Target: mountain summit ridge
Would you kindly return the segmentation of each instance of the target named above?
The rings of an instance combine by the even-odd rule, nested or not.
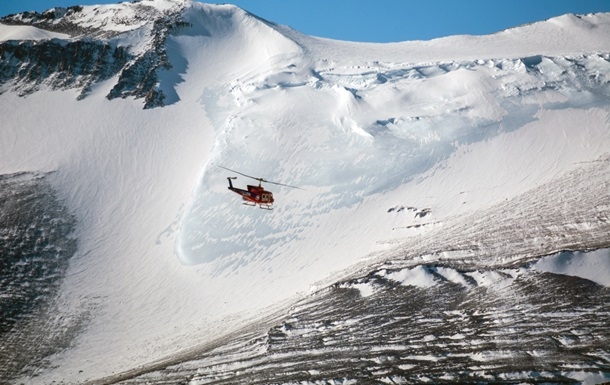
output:
[[[35,91],[46,83],[53,88],[81,88],[80,98],[86,97],[92,85],[119,75],[118,81],[106,98],[110,99],[130,97],[144,98],[144,109],[157,107],[174,102],[175,98],[166,99],[168,93],[174,95],[173,86],[161,84],[164,71],[171,71],[172,63],[167,59],[166,42],[169,35],[200,33],[209,34],[211,29],[202,19],[215,24],[219,31],[225,28],[213,22],[215,11],[220,15],[228,10],[232,14],[239,13],[242,20],[254,20],[274,30],[306,51],[309,56],[330,59],[336,54],[353,58],[355,62],[367,61],[362,55],[368,46],[383,47],[379,62],[407,61],[417,64],[478,59],[501,59],[539,54],[562,55],[563,51],[589,53],[609,50],[608,44],[582,33],[562,33],[567,27],[602,35],[604,27],[610,35],[610,14],[566,15],[533,24],[513,28],[487,36],[457,36],[435,39],[427,42],[369,43],[344,42],[306,36],[288,27],[274,24],[250,14],[234,6],[202,4],[191,0],[144,0],[135,2],[95,6],[74,6],[66,8],[53,8],[41,13],[26,12],[5,16],[0,21],[0,63],[3,75],[0,79],[0,90],[12,87],[24,95]],[[24,41],[18,40],[19,32],[9,26],[32,27],[53,33],[54,39],[44,39],[44,33],[24,32]],[[491,38],[499,40],[493,52],[477,51],[471,47],[488,46],[485,40]],[[56,77],[65,68],[71,70],[73,75]],[[524,52],[519,46],[536,46],[535,51]],[[468,52],[455,51],[453,47],[471,46]],[[325,47],[323,52],[316,52],[316,47],[333,45],[332,51]],[[194,13],[204,13],[212,16],[201,19]],[[558,34],[564,37],[547,40],[544,36],[554,36]],[[561,45],[555,48],[554,41],[561,41]],[[81,51],[85,55],[74,55]],[[203,24],[195,26],[193,22]]]
[[[12,25],[29,25],[46,30],[68,34],[72,39],[85,38],[111,38],[119,34],[135,30],[162,17],[178,13],[185,7],[189,0],[144,0],[140,1],[124,2],[118,4],[81,6],[77,5],[66,8],[52,8],[43,12],[24,12],[5,16],[0,19],[2,23]]]

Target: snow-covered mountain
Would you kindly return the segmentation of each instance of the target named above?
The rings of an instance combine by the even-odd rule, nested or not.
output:
[[[312,37],[262,19],[231,5],[210,5],[187,0],[145,0],[113,5],[79,6],[0,18],[0,378],[7,383],[260,383],[563,382],[599,383],[610,379],[610,290],[610,14],[568,15],[486,36],[457,36],[434,40],[383,44],[344,42]],[[254,183],[219,166],[300,188],[264,184],[276,197],[272,212],[242,205],[240,197],[227,190],[227,177],[238,176],[236,187]]]

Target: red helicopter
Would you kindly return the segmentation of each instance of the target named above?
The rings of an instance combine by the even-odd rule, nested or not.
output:
[[[219,167],[252,179],[259,181],[258,186],[252,185],[247,185],[247,190],[234,187],[232,183],[232,179],[237,179],[237,177],[227,177],[229,184],[228,189],[242,196],[243,202],[244,205],[253,206],[259,205],[261,209],[273,210],[273,192],[266,190],[262,187],[262,182],[275,184],[277,185],[300,189],[299,187],[289,185],[276,182],[269,181],[263,178],[258,178],[235,171],[222,166],[217,166]]]

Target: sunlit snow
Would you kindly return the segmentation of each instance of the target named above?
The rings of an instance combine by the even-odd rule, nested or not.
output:
[[[0,24],[0,42],[11,40],[41,40],[57,38],[62,39],[69,38],[69,35],[60,33],[53,32],[30,26],[9,26]]]
[[[348,271],[396,254],[405,241],[450,228],[456,221],[533,190],[587,162],[595,162],[610,153],[609,107],[610,38],[610,14],[565,16],[487,36],[458,36],[430,41],[383,44],[358,44],[310,37],[260,19],[232,6],[167,0],[84,7],[79,24],[113,33],[109,41],[143,50],[150,27],[134,7],[158,16],[179,9],[189,26],[168,37],[167,50],[173,69],[162,73],[159,87],[167,90],[168,102],[164,107],[143,111],[141,100],[105,98],[117,78],[96,84],[86,98],[77,101],[77,90],[40,90],[23,98],[11,91],[0,94],[0,175],[25,171],[44,172],[78,220],[78,251],[65,278],[58,301],[66,315],[86,313],[89,323],[72,347],[50,358],[52,366],[29,383],[48,383],[57,379],[79,382],[120,372],[210,341],[330,283]],[[432,288],[440,277],[466,287],[496,285],[515,279],[508,273],[498,277],[479,269],[464,274],[442,267],[432,271],[421,265],[386,273],[385,278],[407,285]],[[531,269],[578,276],[609,286],[608,250],[589,253],[562,253],[539,260]],[[221,166],[302,189],[263,184],[275,194],[275,208],[269,211],[242,205],[241,198],[227,190],[230,173]],[[0,24],[0,39],[68,39],[66,35]],[[373,295],[375,287],[364,282],[358,286],[363,296]],[[240,187],[257,182],[241,176],[232,182]],[[496,218],[510,221],[510,212]]]

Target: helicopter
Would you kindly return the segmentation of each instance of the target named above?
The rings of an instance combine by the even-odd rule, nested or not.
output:
[[[293,186],[276,182],[269,181],[263,178],[259,178],[248,175],[242,173],[219,165],[218,167],[258,181],[259,182],[258,186],[254,185],[247,185],[247,190],[241,189],[233,186],[232,181],[238,177],[227,177],[229,184],[228,189],[242,196],[243,201],[243,205],[254,206],[258,205],[262,209],[272,210],[274,201],[273,194],[271,191],[266,190],[261,184],[264,182],[292,188],[301,189],[300,187]]]

